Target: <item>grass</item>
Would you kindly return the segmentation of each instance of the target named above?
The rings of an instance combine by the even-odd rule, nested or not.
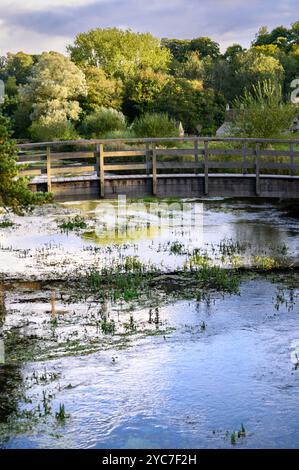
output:
[[[5,220],[0,221],[0,228],[9,228],[15,225],[14,224],[14,223],[8,219],[3,219]]]
[[[65,405],[60,403],[58,412],[56,412],[55,416],[57,421],[62,422],[64,422],[68,416],[65,411]]]
[[[87,228],[87,224],[83,218],[79,216],[75,216],[74,218],[67,220],[58,225],[58,226],[61,230],[65,231],[82,230]]]

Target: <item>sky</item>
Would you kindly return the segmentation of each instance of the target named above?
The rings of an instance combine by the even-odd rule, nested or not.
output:
[[[21,51],[32,53],[39,53],[43,51],[55,50],[64,53],[67,45],[72,43],[77,34],[96,27],[117,27],[140,32],[150,32],[158,37],[181,38],[191,38],[201,36],[208,36],[220,43],[223,52],[228,45],[239,43],[248,48],[260,26],[266,25],[270,28],[280,25],[288,26],[299,19],[298,0],[161,0],[0,0],[0,54]]]

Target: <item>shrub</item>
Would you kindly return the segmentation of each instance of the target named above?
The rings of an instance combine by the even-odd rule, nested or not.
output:
[[[74,126],[71,121],[66,120],[61,121],[53,122],[47,124],[39,121],[34,121],[29,128],[30,134],[33,140],[39,142],[58,141],[71,140],[75,140],[79,138],[79,136]]]
[[[250,91],[246,90],[244,96],[235,101],[235,106],[238,110],[233,123],[233,134],[237,136],[244,137],[271,138],[279,137],[290,128],[294,118],[298,111],[294,105],[283,102],[281,85],[268,80],[253,85]]]
[[[109,133],[116,131],[125,131],[127,127],[126,119],[123,113],[112,108],[102,108],[97,109],[90,114],[87,115],[84,119],[81,126],[81,130],[83,135],[88,138],[96,138],[103,137]]]
[[[154,137],[179,137],[179,130],[176,122],[165,113],[147,113],[139,118],[135,119],[132,127],[137,137],[147,138]]]

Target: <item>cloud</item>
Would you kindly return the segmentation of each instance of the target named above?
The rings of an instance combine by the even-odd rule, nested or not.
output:
[[[1,53],[23,49],[32,52],[54,49],[64,51],[66,45],[72,42],[76,34],[97,27],[125,26],[136,31],[148,31],[159,37],[166,37],[189,38],[201,36],[208,36],[219,42],[223,48],[232,43],[239,42],[247,47],[261,25],[267,25],[271,28],[277,25],[283,24],[288,25],[297,19],[293,16],[297,10],[297,0],[253,0],[249,2],[245,0],[212,0],[208,1],[194,0],[43,0],[28,0],[24,2],[20,0],[1,0],[1,14],[2,26],[0,30],[0,43]]]

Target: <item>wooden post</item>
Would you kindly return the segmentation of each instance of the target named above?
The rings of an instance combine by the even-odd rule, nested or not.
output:
[[[156,148],[155,144],[153,144],[152,151],[152,170],[153,186],[152,193],[153,191],[153,196],[156,196],[157,194],[157,161]]]
[[[247,150],[245,142],[242,146],[242,169],[243,175],[247,174],[247,168],[245,167],[246,163],[246,158]]]
[[[209,164],[208,160],[209,154],[208,145],[208,141],[204,141],[204,194],[207,195],[208,195],[209,188],[208,186],[209,168]]]
[[[260,144],[258,143],[257,142],[256,147],[255,154],[256,160],[255,164],[256,176],[256,195],[259,196],[260,194]]]
[[[290,170],[289,172],[290,176],[294,176],[294,145],[292,142],[290,145]]]
[[[198,143],[198,142],[197,138],[196,140],[195,138],[194,145],[194,155],[195,163],[198,165],[199,161]],[[195,169],[194,173],[197,174],[199,173],[199,169],[197,165],[197,167]]]
[[[51,171],[51,151],[50,147],[47,147],[47,160],[46,164],[47,176],[47,191],[50,192],[52,191]]]
[[[150,147],[148,143],[146,143],[146,172],[147,176],[150,175]]]
[[[96,160],[96,169],[97,177],[100,178],[100,153],[99,144],[96,144],[94,155]]]
[[[103,198],[104,198],[105,194],[105,182],[104,163],[104,148],[103,144],[100,144],[99,147],[99,161],[100,179],[100,197]]]

